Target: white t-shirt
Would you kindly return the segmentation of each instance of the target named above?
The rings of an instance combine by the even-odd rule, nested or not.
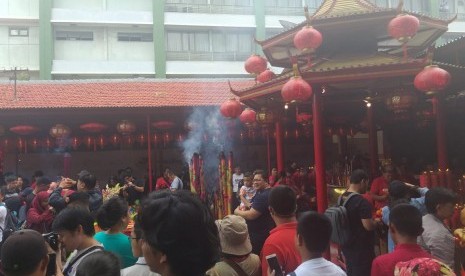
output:
[[[3,202],[0,206],[0,226],[3,230],[5,227],[5,221],[7,213],[7,210]],[[0,232],[0,241],[1,241],[3,237],[3,233],[1,230]]]
[[[183,188],[183,184],[180,178],[176,176],[173,180],[170,187],[172,188],[170,189],[177,190],[181,190]]]
[[[346,276],[346,274],[340,267],[329,261],[323,258],[315,258],[317,259],[312,259],[304,262],[298,266],[294,273],[298,276],[319,276],[323,275],[328,276]],[[290,275],[292,274],[288,274],[288,276]]]
[[[160,276],[160,274],[153,272],[150,271],[150,269],[146,263],[145,258],[143,257],[139,257],[135,265],[125,268],[121,270],[121,276]]]
[[[238,175],[239,174],[234,173],[232,177],[233,191],[235,193],[237,193],[239,190],[239,185],[242,181],[244,177],[244,173],[243,175],[242,173]]]

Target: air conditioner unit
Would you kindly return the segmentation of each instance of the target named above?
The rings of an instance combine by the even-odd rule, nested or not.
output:
[[[187,13],[192,13],[193,11],[193,7],[189,6],[185,7],[183,7],[182,10],[182,12]]]

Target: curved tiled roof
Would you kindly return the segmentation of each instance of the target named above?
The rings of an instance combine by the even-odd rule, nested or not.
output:
[[[77,108],[125,108],[158,107],[204,106],[217,105],[234,96],[230,91],[227,80],[221,79],[206,80],[192,79],[171,79],[161,80],[138,79],[134,80],[97,80],[75,81],[38,81],[18,82],[15,95],[13,82],[0,83],[0,109],[24,109]],[[248,79],[232,80],[234,87],[247,87],[253,85],[255,81]]]

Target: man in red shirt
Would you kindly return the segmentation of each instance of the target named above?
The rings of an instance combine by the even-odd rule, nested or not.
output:
[[[432,258],[432,256],[422,249],[417,243],[417,237],[422,234],[423,230],[422,223],[422,216],[420,211],[413,205],[402,203],[391,209],[389,219],[389,230],[396,246],[393,252],[388,254],[382,255],[374,259],[372,266],[371,275],[382,276],[390,276],[394,275],[394,270],[397,263],[411,260],[417,258]]]
[[[296,194],[290,187],[281,185],[282,186],[277,186],[272,189],[269,196],[269,209],[272,217],[277,226],[271,230],[269,235],[264,244],[261,253],[262,276],[267,276],[268,268],[268,263],[265,257],[272,254],[276,254],[279,263],[286,275],[291,272],[294,271],[301,262],[301,257],[295,245],[295,242],[297,223],[295,212],[297,207],[296,200]]]
[[[370,194],[373,200],[374,200],[375,206],[374,206],[376,210],[380,209],[387,205],[388,193],[388,186],[392,179],[393,167],[388,165],[383,167],[382,171],[383,175],[373,180],[371,186],[370,190]]]

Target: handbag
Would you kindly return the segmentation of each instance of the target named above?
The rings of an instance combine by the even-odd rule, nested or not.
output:
[[[248,276],[248,274],[235,262],[226,258],[224,258],[223,261],[229,265],[231,267],[232,267],[235,272],[240,276]]]

